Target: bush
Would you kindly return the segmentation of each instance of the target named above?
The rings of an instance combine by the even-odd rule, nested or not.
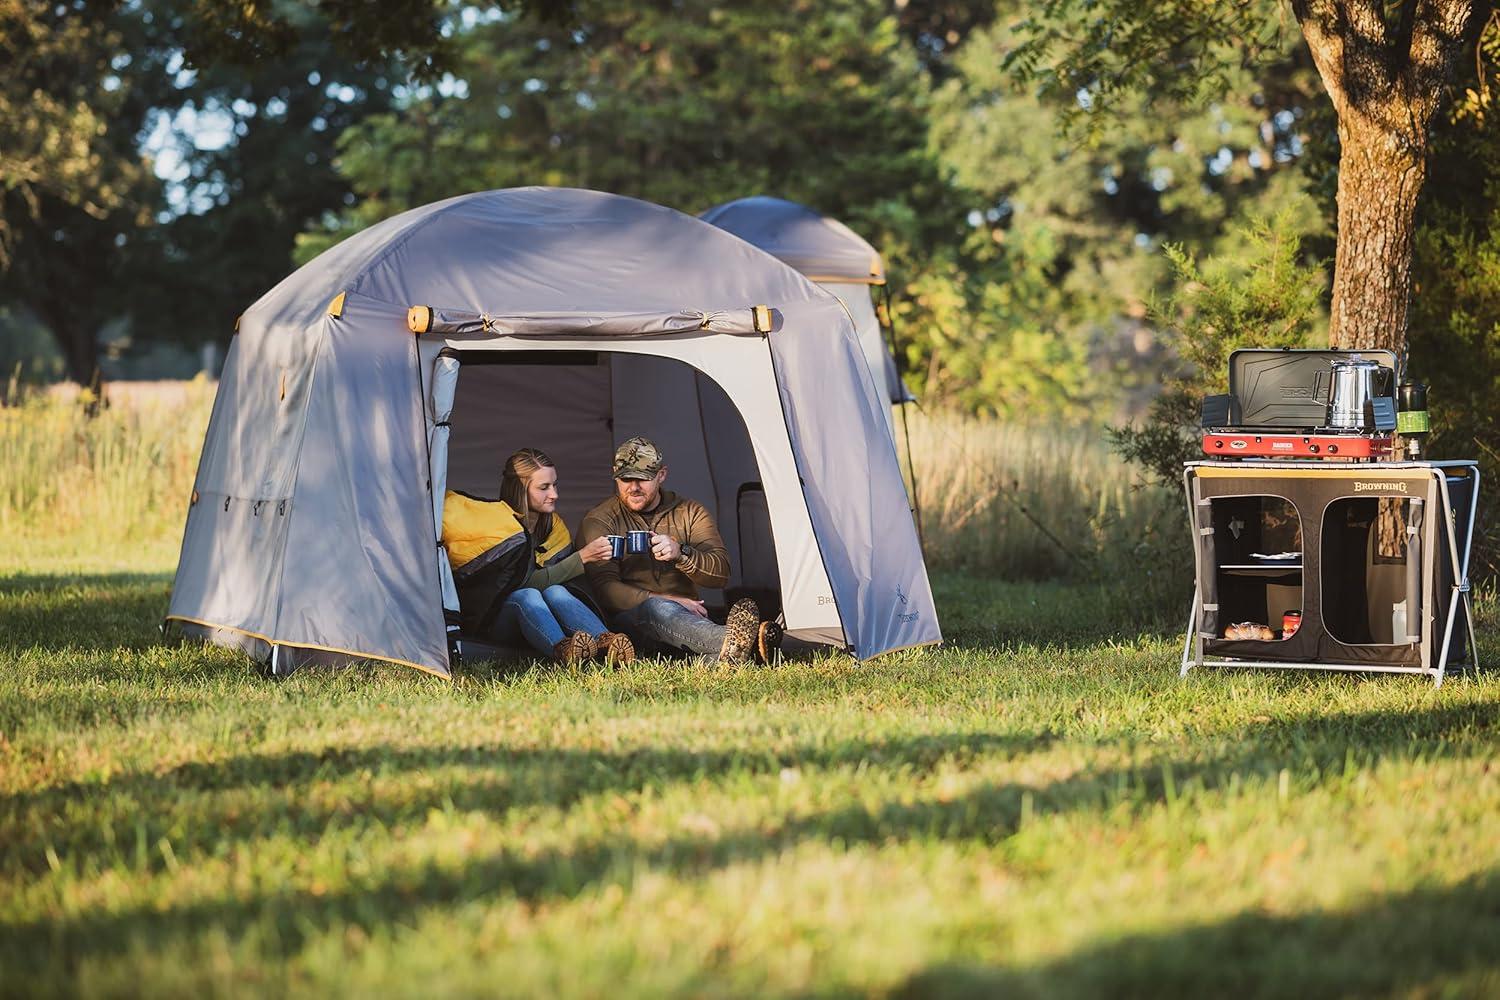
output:
[[[1307,262],[1291,216],[1285,214],[1230,228],[1229,250],[1201,264],[1178,244],[1165,246],[1175,286],[1166,299],[1151,302],[1150,319],[1168,338],[1180,361],[1176,369],[1165,378],[1163,392],[1152,404],[1142,425],[1110,428],[1109,442],[1126,460],[1145,469],[1156,481],[1175,487],[1181,480],[1183,462],[1201,458],[1199,407],[1204,396],[1228,391],[1228,359],[1239,348],[1295,348],[1326,344],[1326,316],[1321,303],[1326,280],[1321,264]]]

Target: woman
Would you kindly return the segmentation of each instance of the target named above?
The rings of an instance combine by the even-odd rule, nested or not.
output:
[[[603,537],[575,551],[566,525],[555,514],[558,496],[557,471],[551,460],[538,449],[524,448],[509,456],[503,467],[499,502],[483,501],[450,491],[445,504],[443,538],[471,627],[487,593],[505,593],[508,584],[519,581],[498,606],[478,618],[484,633],[505,644],[524,640],[534,648],[567,663],[601,654],[611,663],[629,663],[635,654],[628,636],[608,631],[595,612],[562,584],[584,575],[584,565],[611,558],[610,541]],[[486,569],[507,561],[507,555],[518,558],[514,571],[484,576]],[[524,527],[528,549],[520,552],[517,527]],[[473,579],[475,584],[467,589],[464,581]]]

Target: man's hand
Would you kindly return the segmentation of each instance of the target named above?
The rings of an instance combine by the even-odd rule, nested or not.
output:
[[[666,534],[652,534],[651,542],[653,556],[657,561],[674,562],[681,556],[681,546],[676,540]]]
[[[657,596],[678,604],[684,607],[700,617],[707,618],[708,616],[703,601],[680,597],[675,595],[657,594]]]
[[[609,539],[604,536],[600,536],[577,550],[583,564],[605,561],[611,558],[612,548]]]

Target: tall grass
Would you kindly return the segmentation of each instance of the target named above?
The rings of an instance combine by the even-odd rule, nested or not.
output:
[[[85,401],[72,394],[36,393],[0,410],[0,530],[11,540],[97,537],[111,541],[161,541],[180,535],[214,392],[211,382],[197,381],[161,385],[153,391],[116,390],[91,416]]]
[[[912,413],[910,426],[929,566],[1014,579],[1118,579],[1143,575],[1147,565],[1178,562],[1186,574],[1185,534],[1177,496],[1145,484],[1089,430],[1063,427],[1026,427],[946,413]],[[91,416],[77,396],[39,393],[0,411],[0,531],[12,539],[71,539],[168,545],[179,537],[214,392],[212,382],[192,381],[141,386],[123,383],[110,387],[110,404]],[[1181,558],[1160,554],[1172,545],[1183,546]]]
[[[948,413],[911,413],[908,419],[928,560],[935,567],[991,574],[1013,579],[1116,579],[1144,571],[1177,555],[1187,568],[1186,530],[1179,495],[1148,482],[1108,449],[1097,432],[1083,428],[1018,425]]]

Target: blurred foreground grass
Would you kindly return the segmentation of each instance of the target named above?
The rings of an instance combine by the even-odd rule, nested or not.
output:
[[[887,996],[1495,995],[1500,989],[1500,675],[1453,679],[1438,690],[1415,678],[1223,671],[1177,680],[1178,627],[1123,589],[1086,583],[1007,583],[972,572],[934,575],[948,646],[857,665],[838,655],[767,669],[693,669],[653,661],[620,672],[540,666],[504,675],[471,669],[452,683],[376,665],[268,682],[226,650],[154,644],[170,581],[182,485],[166,483],[159,506],[135,503],[135,532],[98,533],[82,508],[75,530],[50,530],[32,507],[36,536],[0,540],[0,995],[484,994],[594,996],[865,994]],[[1481,656],[1495,663],[1495,600],[1483,599]]]

